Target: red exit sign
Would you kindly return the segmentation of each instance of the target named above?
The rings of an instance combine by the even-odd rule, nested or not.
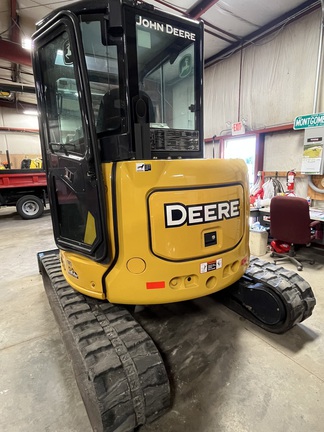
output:
[[[243,123],[241,122],[237,122],[232,124],[232,135],[237,135],[244,134],[245,132],[245,128]]]

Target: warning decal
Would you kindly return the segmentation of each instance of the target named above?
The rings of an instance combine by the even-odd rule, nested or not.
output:
[[[200,272],[201,274],[216,270],[220,268],[222,268],[222,258],[219,259],[203,263],[200,264]]]

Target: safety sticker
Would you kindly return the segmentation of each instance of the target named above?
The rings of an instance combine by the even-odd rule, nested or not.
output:
[[[205,273],[216,270],[220,268],[222,268],[222,258],[208,262],[202,263],[200,265],[200,274]]]
[[[71,261],[67,260],[67,273],[77,279],[78,279],[78,275],[73,268]]]
[[[75,278],[78,279],[78,274],[72,269],[68,269],[68,274],[69,274]]]
[[[151,171],[151,164],[137,163],[136,164],[136,172],[140,172]]]

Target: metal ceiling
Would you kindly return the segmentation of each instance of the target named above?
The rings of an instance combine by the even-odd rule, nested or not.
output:
[[[320,0],[226,0],[145,0],[158,8],[174,13],[197,19],[203,19],[205,23],[205,66],[208,67],[229,56],[246,46],[273,32],[278,31],[292,21],[320,7]],[[8,100],[0,95],[0,105],[4,105],[17,108],[27,104],[35,104],[35,98],[30,89],[34,86],[29,52],[21,47],[22,38],[31,36],[35,29],[35,23],[57,7],[67,5],[72,2],[68,0],[1,0],[0,5],[0,91],[13,92]]]

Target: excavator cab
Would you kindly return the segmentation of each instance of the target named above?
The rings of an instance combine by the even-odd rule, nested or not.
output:
[[[203,156],[202,137],[202,24],[156,12],[150,6],[130,2],[108,1],[97,1],[94,7],[89,1],[80,1],[53,13],[38,24],[39,29],[34,36],[34,65],[40,113],[41,135],[45,162],[47,167],[55,237],[58,245],[62,249],[73,250],[99,261],[107,258],[106,191],[102,184],[102,171],[101,164],[121,161],[178,158],[199,158]],[[143,162],[137,169],[148,169]]]
[[[263,328],[279,334],[311,315],[315,302],[311,287],[297,275],[256,259],[249,260],[249,195],[247,167],[243,160],[203,159],[203,112],[202,105],[203,47],[203,23],[161,12],[146,3],[124,0],[81,0],[56,10],[40,22],[34,37],[33,64],[39,113],[42,151],[47,180],[55,240],[59,251],[38,253],[39,264],[48,297],[74,365],[76,378],[94,430],[127,432],[162,415],[171,404],[169,380],[162,358],[153,341],[130,312],[132,305],[147,305],[178,302],[221,292],[230,299],[230,306]]]

